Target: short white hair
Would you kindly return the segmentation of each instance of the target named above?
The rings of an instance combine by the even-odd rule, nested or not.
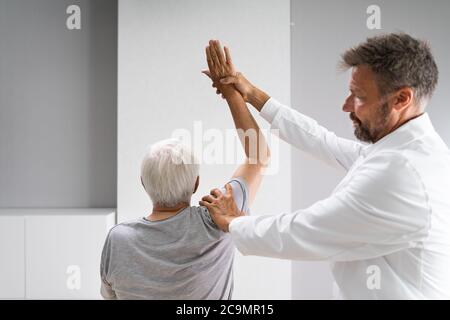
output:
[[[176,139],[166,139],[158,142],[152,145],[142,161],[141,168],[141,176],[142,182],[146,191],[150,197],[154,205],[158,205],[166,207],[173,207],[180,203],[185,202],[189,203],[195,187],[196,180],[199,174],[199,163],[190,148],[182,144],[180,140]]]

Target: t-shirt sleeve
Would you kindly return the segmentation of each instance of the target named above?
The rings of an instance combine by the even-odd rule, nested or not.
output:
[[[249,195],[247,185],[244,179],[237,177],[238,178],[234,178],[228,182],[231,186],[233,190],[233,197],[237,206],[239,210],[244,212],[246,215],[250,214],[249,207]],[[222,193],[226,193],[225,187],[223,187],[220,189]]]
[[[226,182],[230,184],[233,190],[233,197],[237,206],[239,210],[244,212],[246,215],[250,215],[250,211],[248,205],[249,200],[248,189],[246,182],[242,178],[238,177]],[[202,214],[203,219],[205,223],[215,228],[217,228],[211,217],[207,208],[200,205],[200,211]],[[218,189],[223,193],[226,193],[226,190],[224,186]],[[223,233],[226,234],[228,233]]]

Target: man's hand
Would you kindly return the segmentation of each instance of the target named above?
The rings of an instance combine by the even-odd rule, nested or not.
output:
[[[223,51],[219,41],[215,40],[210,40],[209,45],[206,49],[207,58],[209,70],[203,70],[202,73],[203,73],[212,79],[217,94],[222,94],[222,97],[225,98],[224,94],[227,94],[227,87],[232,85],[242,96],[245,102],[252,104],[259,112],[265,103],[270,97],[264,92],[252,85],[240,72],[236,72],[232,60],[229,48],[225,46]]]
[[[210,40],[209,45],[205,48],[208,66],[209,70],[201,71],[209,77],[210,77],[213,82],[213,87],[216,87],[218,92],[220,92],[225,99],[225,95],[230,94],[236,90],[233,85],[229,85],[220,83],[220,79],[229,76],[235,75],[234,67],[231,62],[231,58],[229,56],[229,52],[227,48],[225,48],[225,52],[226,56],[225,57],[220,44],[219,41]]]
[[[250,102],[250,98],[254,95],[255,87],[246,79],[242,73],[236,72],[234,76],[230,76],[222,78],[218,81],[213,81],[213,87],[217,89],[216,91],[217,95],[222,93],[219,88],[220,84],[225,85],[233,85],[239,92],[242,96],[246,102]],[[201,72],[203,73],[212,79],[211,75],[208,69]],[[223,93],[221,98],[224,98]]]
[[[248,98],[254,87],[241,73],[235,71],[235,68],[233,64],[229,48],[225,46],[223,51],[219,40],[210,40],[209,45],[206,49],[206,52],[209,70],[204,70],[201,72],[210,77],[213,82],[213,87],[217,88],[216,94],[221,94],[224,98],[220,85],[233,85],[239,91],[246,102],[248,102]]]
[[[225,77],[232,76],[236,74],[229,50],[226,46],[223,51],[222,48],[218,40],[209,40],[209,46],[206,47],[206,52],[208,65],[211,77],[213,81],[217,81]]]
[[[229,232],[229,225],[233,219],[245,215],[237,207],[234,199],[232,193],[232,187],[228,184],[225,185],[226,190],[226,194],[222,194],[219,189],[213,189],[209,195],[203,197],[199,204],[208,208],[210,214],[212,219],[219,228],[225,232]]]

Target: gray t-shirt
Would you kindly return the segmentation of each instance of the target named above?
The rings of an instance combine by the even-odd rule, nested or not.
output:
[[[110,230],[103,248],[100,271],[102,280],[101,293],[105,299],[212,299],[231,299],[233,288],[233,272],[234,246],[229,233],[222,232],[213,222],[207,209],[201,206],[192,206],[184,209],[172,217],[158,221],[152,221],[142,218],[118,224]],[[229,182],[233,189],[233,195],[239,209],[248,213],[248,193],[245,181],[239,177]]]

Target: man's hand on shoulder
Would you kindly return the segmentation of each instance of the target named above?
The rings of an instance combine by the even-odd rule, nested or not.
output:
[[[209,195],[203,197],[199,204],[206,207],[208,210],[214,223],[222,230],[225,232],[229,232],[229,225],[235,218],[245,215],[237,208],[232,192],[232,188],[230,184],[225,184],[226,192],[224,195],[219,189],[213,189]]]

